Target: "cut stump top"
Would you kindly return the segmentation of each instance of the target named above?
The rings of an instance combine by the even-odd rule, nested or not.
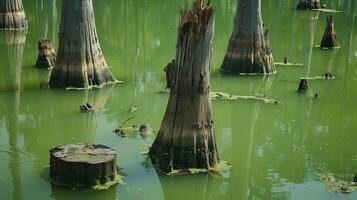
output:
[[[66,162],[81,163],[98,164],[102,163],[106,163],[115,159],[116,157],[116,152],[112,149],[106,146],[102,145],[87,144],[83,144],[79,143],[81,144],[70,144],[62,146],[56,147],[50,150],[50,153],[55,157],[61,160]]]

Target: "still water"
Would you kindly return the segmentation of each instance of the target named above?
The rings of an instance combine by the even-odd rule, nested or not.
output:
[[[269,37],[275,59],[278,63],[286,55],[291,62],[303,63],[304,67],[278,67],[278,74],[270,77],[245,77],[223,76],[217,72],[224,56],[232,28],[237,0],[213,0],[216,10],[216,31],[213,61],[212,90],[240,95],[265,94],[269,97],[281,101],[280,105],[266,104],[249,100],[231,101],[213,101],[213,107],[217,142],[221,156],[233,166],[229,172],[223,173],[221,177],[204,174],[181,177],[160,176],[149,166],[145,156],[141,152],[153,142],[154,135],[143,139],[138,135],[122,138],[111,131],[131,116],[136,116],[129,124],[149,123],[153,128],[159,128],[168,98],[167,94],[157,93],[165,87],[163,68],[174,56],[180,7],[191,2],[187,0],[93,0],[97,26],[102,49],[113,73],[125,83],[97,90],[78,91],[49,90],[44,87],[49,75],[48,70],[37,70],[34,66],[37,54],[37,40],[42,37],[50,38],[56,46],[61,0],[23,0],[29,24],[28,33],[0,32],[0,199],[87,199],[117,199],[174,200],[223,199],[248,200],[257,199],[302,200],[357,199],[357,193],[345,194],[329,192],[317,177],[317,173],[333,173],[339,180],[351,180],[353,174],[357,172],[357,50],[356,0],[324,0],[330,8],[344,12],[334,14],[336,31],[342,48],[331,51],[323,51],[313,46],[320,43],[329,13],[295,11],[296,0],[276,0],[262,1],[262,13],[265,25],[269,30]],[[57,145],[81,142],[98,143],[110,146],[118,152],[118,163],[125,178],[126,185],[117,186],[105,191],[77,191],[51,186],[46,169],[49,162],[49,149]],[[332,81],[310,80],[310,92],[305,95],[296,94],[296,90],[301,76],[315,76],[330,71],[338,78]],[[102,111],[89,113],[79,113],[79,104],[90,102]],[[136,104],[139,108],[137,112],[131,114],[127,109]],[[317,99],[311,97],[316,93],[320,94]]]

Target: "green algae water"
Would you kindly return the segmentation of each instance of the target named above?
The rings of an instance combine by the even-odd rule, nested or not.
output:
[[[241,77],[220,75],[218,71],[224,56],[232,29],[237,0],[213,0],[216,10],[216,30],[213,59],[212,90],[240,95],[250,95],[261,94],[279,101],[278,105],[249,100],[222,101],[218,100],[213,101],[216,137],[221,158],[233,166],[230,171],[218,175],[202,174],[187,176],[163,176],[156,173],[143,153],[154,140],[155,134],[144,138],[135,133],[123,138],[112,132],[128,118],[134,117],[127,125],[148,123],[158,131],[166,106],[168,94],[158,93],[166,86],[163,68],[174,56],[180,7],[192,4],[191,0],[93,0],[98,34],[102,49],[112,72],[123,83],[98,90],[80,91],[50,90],[45,87],[50,71],[36,69],[34,65],[37,55],[37,40],[42,37],[50,38],[56,46],[61,4],[60,0],[23,0],[29,26],[28,32],[0,32],[0,199],[76,199],[97,200],[102,199],[189,200],[210,199],[267,200],[271,199],[288,200],[337,200],[357,199],[357,193],[343,194],[329,191],[316,175],[331,173],[339,180],[351,181],[357,170],[357,15],[356,0],[324,0],[329,8],[344,12],[334,13],[335,29],[342,48],[331,51],[323,51],[316,47],[322,38],[327,18],[331,13],[311,11],[295,11],[296,0],[276,0],[262,1],[262,14],[265,25],[268,29],[275,62],[282,62],[284,55],[292,62],[300,63],[304,66],[277,66],[278,74],[267,77]],[[52,186],[48,179],[49,148],[70,143],[97,143],[111,147],[118,152],[118,163],[126,184],[99,191],[81,191]],[[333,80],[309,80],[310,91],[304,95],[296,92],[300,78],[304,76],[318,76],[325,72],[331,72],[337,78]],[[95,112],[83,113],[79,112],[79,105],[88,102],[97,107]],[[127,110],[137,104],[138,110],[132,113]],[[317,93],[319,98],[312,98]]]

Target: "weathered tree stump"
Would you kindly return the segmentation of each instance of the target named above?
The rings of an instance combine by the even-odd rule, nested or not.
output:
[[[305,10],[320,9],[321,7],[320,0],[300,0],[297,6],[297,9],[300,10]]]
[[[112,149],[103,145],[81,144],[70,144],[65,146],[56,147],[50,150],[50,176],[53,184],[74,188],[88,188],[100,185],[105,185],[110,186],[118,183],[118,171],[116,163],[116,152]]]
[[[322,49],[329,49],[336,48],[340,46],[338,40],[337,41],[337,36],[334,30],[334,21],[332,15],[330,15],[327,19],[327,23],[324,35],[321,42],[320,47]]]
[[[45,69],[51,68],[54,66],[56,58],[56,54],[51,41],[47,39],[43,38],[38,41],[38,55],[36,63],[36,66],[39,68],[47,68]]]
[[[268,39],[268,30],[264,28],[264,27],[261,15],[261,0],[239,0],[237,6],[237,10],[233,32],[230,39],[227,52],[221,67],[222,73],[243,75],[250,74],[248,75],[261,74],[273,74],[277,72],[274,64],[272,52]]]
[[[101,50],[97,35],[93,10],[92,0],[62,0],[62,12],[59,35],[59,41],[58,54],[56,59],[56,63],[52,72],[49,83],[51,88],[66,88],[70,87],[79,88],[89,88],[117,82],[113,75],[111,73]]]
[[[28,26],[23,6],[22,1],[23,0],[0,0],[0,29],[11,30],[16,30],[27,29]]]
[[[210,95],[210,83],[212,47],[214,32],[214,10],[210,4],[205,6],[203,0],[196,0],[192,10],[182,10],[178,36],[175,61],[169,64],[167,71],[167,82],[170,89],[170,95],[165,114],[158,134],[149,152],[151,159],[160,172],[166,173],[176,170],[187,170],[191,168],[209,169],[214,167],[218,164],[219,160],[214,133],[211,100]]]
[[[308,88],[308,83],[307,79],[301,79],[299,84],[298,91],[299,92],[304,92],[308,91],[309,87]]]

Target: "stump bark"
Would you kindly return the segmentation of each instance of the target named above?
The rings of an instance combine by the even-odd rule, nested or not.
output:
[[[27,29],[28,26],[24,9],[23,5],[22,0],[0,0],[0,29],[11,30],[16,30]]]
[[[159,172],[167,173],[177,169],[185,170],[191,168],[209,169],[215,167],[219,161],[215,138],[213,125],[212,108],[210,94],[210,74],[211,66],[212,46],[214,34],[214,10],[210,4],[205,6],[203,0],[196,0],[192,10],[182,10],[178,33],[178,37],[176,51],[176,59],[169,64],[166,70],[167,76],[167,85],[170,89],[170,95],[165,114],[158,134],[148,154]]]
[[[38,41],[38,55],[36,63],[36,66],[39,68],[47,68],[45,69],[51,68],[54,66],[56,58],[56,54],[51,41],[47,39],[43,38]]]
[[[118,177],[118,171],[116,163],[116,152],[110,148],[103,145],[81,144],[71,144],[57,147],[50,150],[50,177],[53,184],[74,188],[88,188],[111,183],[115,184]]]
[[[239,0],[237,6],[237,11],[235,19],[234,29],[230,39],[227,52],[221,67],[222,73],[243,75],[250,74],[273,74],[277,72],[274,64],[272,52],[268,39],[268,30],[264,27],[261,15],[261,0]]]
[[[321,7],[320,0],[300,0],[297,6],[297,9],[300,10],[305,10],[320,9]]]
[[[111,83],[115,83],[116,80],[110,71],[103,54],[98,40],[95,23],[92,0],[62,0],[62,10],[59,37],[59,41],[58,54],[56,59],[56,63],[52,72],[49,83],[51,88],[65,88],[69,87],[80,88],[90,88],[94,86],[100,86]]]
[[[321,42],[320,47],[322,49],[329,49],[336,48],[340,46],[338,40],[337,41],[337,36],[334,30],[334,21],[332,15],[330,15],[327,19],[327,24],[326,26],[324,35]]]

